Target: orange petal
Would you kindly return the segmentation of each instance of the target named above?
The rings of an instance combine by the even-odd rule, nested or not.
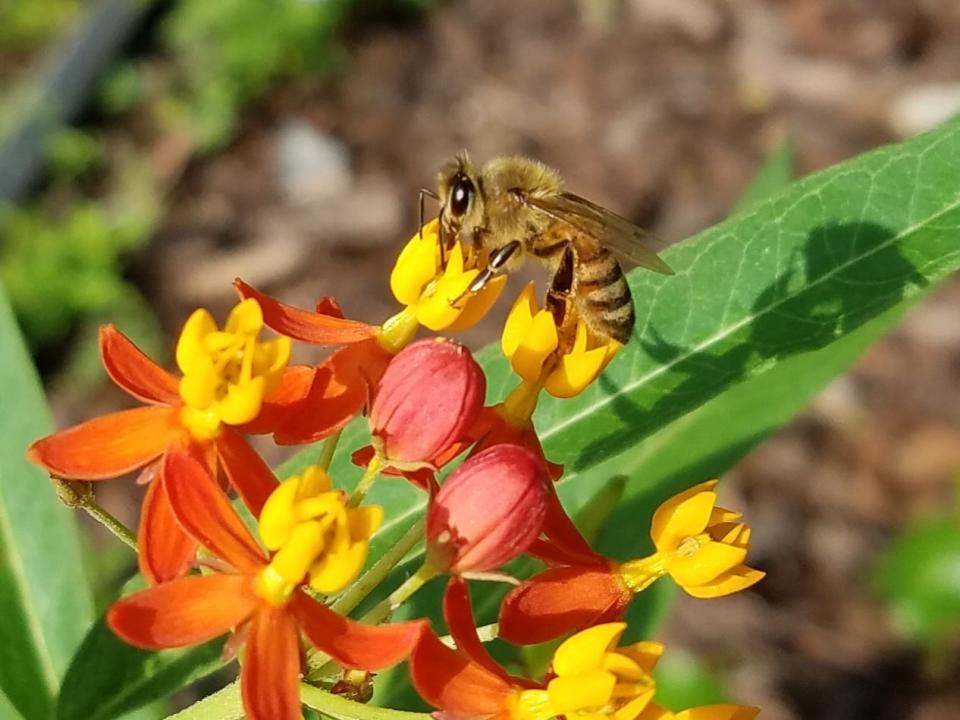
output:
[[[277,479],[270,469],[244,438],[231,429],[225,427],[216,441],[217,452],[222,466],[230,482],[254,517],[258,517],[268,497],[279,484]]]
[[[300,401],[289,407],[285,421],[274,433],[274,440],[279,444],[303,444],[321,439],[340,429],[364,409],[370,397],[370,387],[364,375],[363,369],[365,342],[337,350],[321,365],[316,368],[316,373],[307,395]]]
[[[509,642],[522,645],[539,643],[556,638],[566,633],[604,622],[614,621],[621,617],[632,596],[609,569],[593,567],[563,567],[548,570],[535,576],[510,592],[501,605],[499,620],[499,636]]]
[[[420,696],[431,705],[446,712],[464,716],[496,714],[503,711],[514,688],[501,677],[446,646],[431,632],[427,631],[422,636],[410,656],[410,673],[413,684]]]
[[[554,547],[566,555],[566,564],[577,565],[591,565],[602,561],[602,557],[594,552],[579,530],[567,514],[554,490],[549,500],[547,513],[543,528],[543,532]]]
[[[154,362],[121,332],[111,325],[106,325],[100,328],[99,343],[102,362],[110,378],[120,387],[134,397],[146,403],[175,404],[179,403],[179,380]]]
[[[153,650],[186,646],[203,642],[223,634],[244,621],[258,605],[250,576],[231,574],[216,574],[205,576],[195,575],[176,579],[120,599],[112,605],[107,614],[107,621],[112,630],[125,641],[138,647]]]
[[[310,598],[300,591],[293,595],[291,607],[302,630],[312,644],[345,667],[366,670],[378,670],[395,664],[406,658],[428,626],[428,622],[424,620],[376,626],[365,625],[341,616],[324,605]]]
[[[264,564],[266,558],[223,492],[217,485],[205,468],[187,452],[173,449],[165,458],[163,482],[166,486],[173,511],[187,533],[217,556],[243,571],[254,572]]]
[[[196,552],[197,542],[183,531],[172,510],[161,468],[160,475],[151,482],[145,495],[141,511],[138,533],[138,560],[140,571],[151,584],[163,583],[178,577],[187,571]]]
[[[70,479],[99,480],[114,478],[132,471],[159,457],[171,442],[181,434],[178,418],[179,408],[150,406],[112,413],[40,439],[29,448],[27,455],[30,460],[44,467],[53,475]]]
[[[260,411],[255,419],[238,427],[241,432],[249,434],[273,433],[286,421],[291,408],[307,397],[315,381],[317,368],[303,365],[295,365],[286,368],[277,387],[263,400]]]
[[[263,607],[254,615],[248,634],[241,677],[241,691],[246,715],[249,720],[298,720],[302,718],[299,696],[300,648],[295,619],[286,607],[276,608]]]
[[[465,580],[458,576],[452,576],[449,581],[443,599],[443,614],[448,630],[456,643],[458,649],[476,663],[509,682],[509,676],[489,654],[478,636],[467,584]]]
[[[355,343],[375,336],[377,328],[362,322],[340,318],[333,315],[315,313],[293,307],[269,297],[238,279],[233,284],[242,298],[255,298],[261,307],[265,324],[278,333],[312,344],[333,345]]]

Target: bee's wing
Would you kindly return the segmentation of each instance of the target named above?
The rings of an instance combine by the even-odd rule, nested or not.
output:
[[[640,228],[621,216],[572,193],[564,192],[547,196],[525,198],[529,206],[556,220],[567,224],[592,238],[630,263],[664,274],[674,273],[656,253],[665,244],[652,234]]]

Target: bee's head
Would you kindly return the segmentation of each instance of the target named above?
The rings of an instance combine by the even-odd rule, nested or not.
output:
[[[473,228],[482,216],[482,198],[476,172],[464,152],[443,166],[438,175],[438,192],[441,203],[441,222],[445,230],[456,234],[462,228]]]

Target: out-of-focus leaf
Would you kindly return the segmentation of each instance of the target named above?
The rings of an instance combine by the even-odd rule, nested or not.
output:
[[[50,431],[51,424],[40,384],[20,336],[6,297],[0,286],[0,387],[2,391],[2,411],[0,415],[0,619],[0,690],[23,717],[40,719],[50,717],[60,680],[72,654],[92,620],[92,605],[79,554],[79,539],[72,515],[59,501],[46,473],[26,461],[25,451],[29,443]]]
[[[793,178],[793,146],[788,138],[782,142],[768,157],[744,193],[737,207],[737,211],[743,210],[769,198],[787,187]]]
[[[220,668],[223,664],[221,657],[224,640],[220,638],[195,647],[155,652],[141,650],[122,641],[106,626],[105,617],[101,616],[86,635],[65,675],[57,705],[56,720],[113,720],[153,702],[166,699],[176,691],[194,681]],[[125,586],[125,594],[145,588],[142,579],[138,575]]]
[[[919,640],[929,640],[948,628],[960,628],[960,522],[952,518],[926,520],[907,529],[888,550],[873,574],[873,584],[876,590],[888,603],[897,626],[908,637]]]
[[[718,679],[693,655],[680,651],[671,652],[669,648],[653,671],[657,682],[656,689],[657,703],[675,712],[698,706],[729,702],[727,695]]]

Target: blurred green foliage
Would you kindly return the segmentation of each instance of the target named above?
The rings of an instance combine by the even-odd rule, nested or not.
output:
[[[895,540],[878,565],[873,575],[873,586],[889,605],[897,629],[908,639],[924,643],[941,641],[946,635],[960,631],[960,519],[949,517],[922,520],[909,527]]]
[[[0,0],[0,50],[20,50],[27,49],[58,31],[74,20],[83,4],[78,0]]]
[[[331,36],[350,3],[345,0],[277,0],[267,3],[256,0],[223,0],[213,3],[203,0],[180,0],[162,25],[163,44],[176,65],[176,81],[171,93],[157,105],[164,127],[186,130],[201,150],[218,149],[231,139],[236,131],[238,110],[242,105],[263,93],[275,78],[303,76],[329,70],[332,65]]]
[[[115,140],[109,147],[105,133],[64,128],[48,139],[45,150],[54,187],[36,202],[0,209],[0,274],[30,344],[34,350],[60,342],[80,321],[131,315],[130,307],[146,307],[138,293],[123,277],[124,256],[147,242],[162,217],[162,198],[175,176],[149,166],[149,146],[117,153]],[[108,113],[135,113],[148,120],[158,138],[176,136],[185,140],[190,154],[221,149],[235,137],[242,107],[265,93],[278,78],[309,79],[334,67],[333,34],[350,3],[346,0],[221,0],[179,0],[148,30],[159,39],[156,50],[133,61],[119,61],[103,80],[99,94],[100,107]],[[0,2],[0,49],[14,43],[35,44],[74,19],[83,18],[77,0],[37,0],[29,2]],[[6,109],[17,109],[8,93]]]

